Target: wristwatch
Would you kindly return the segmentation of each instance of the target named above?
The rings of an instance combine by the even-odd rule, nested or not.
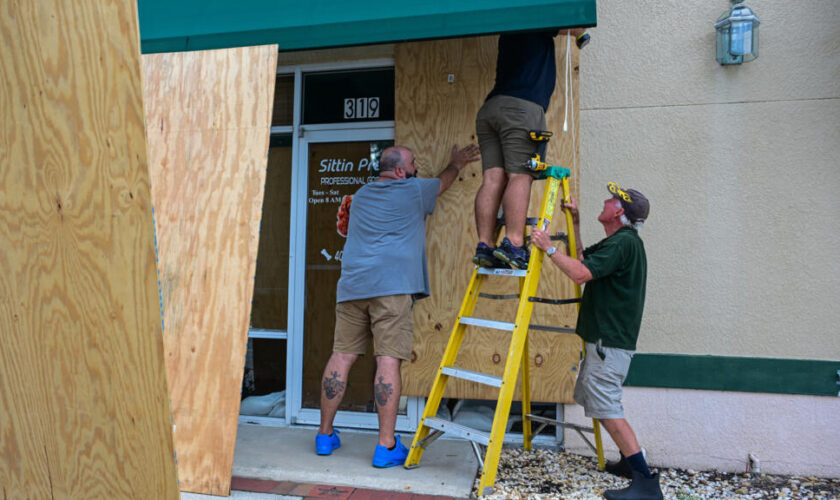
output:
[[[555,246],[551,246],[550,248],[545,251],[546,255],[550,257],[557,251],[557,248]]]

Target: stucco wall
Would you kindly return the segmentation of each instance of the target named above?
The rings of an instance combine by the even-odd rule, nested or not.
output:
[[[595,218],[608,194],[603,185],[610,180],[642,190],[651,200],[651,215],[642,233],[649,256],[648,296],[638,350],[649,352],[840,360],[840,341],[838,337],[840,286],[840,106],[840,1],[820,0],[795,5],[779,0],[748,1],[760,19],[760,58],[744,65],[724,67],[715,62],[714,22],[728,6],[728,2],[682,2],[598,0],[598,27],[591,30],[593,42],[581,52],[582,210],[582,240],[589,245],[604,236]]]
[[[840,360],[840,231],[840,1],[824,0],[793,4],[779,0],[747,1],[761,20],[758,60],[739,66],[722,67],[715,62],[714,22],[728,6],[728,1],[684,2],[598,0],[598,27],[592,30],[592,43],[581,52],[581,189],[584,243],[592,243],[604,235],[595,218],[608,194],[603,185],[610,180],[642,190],[651,200],[651,215],[642,233],[648,253],[649,268],[647,302],[639,344],[640,352]],[[743,471],[748,453],[757,454],[764,472],[840,476],[840,432],[835,424],[840,398],[626,387],[624,401],[628,416],[653,465]],[[580,406],[566,405],[566,418],[585,423]],[[569,450],[588,452],[573,433],[567,433]]]
[[[639,439],[640,445],[646,449],[648,461],[655,467],[676,467],[685,469],[745,472],[748,454],[753,454],[759,459],[761,472],[773,474],[791,474],[830,477],[840,477],[840,430],[833,424],[840,409],[840,398],[643,388],[625,388],[624,410]],[[569,451],[592,456],[591,452],[575,432],[566,431],[565,444]],[[565,419],[569,422],[590,426],[592,421],[584,417],[582,406],[566,405]],[[618,450],[609,438],[604,438],[604,444],[608,460],[617,460]]]

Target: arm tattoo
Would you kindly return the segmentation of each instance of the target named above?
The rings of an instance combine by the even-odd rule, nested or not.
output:
[[[323,382],[323,389],[327,399],[332,399],[343,394],[345,386],[345,382],[339,380],[339,372],[333,371],[330,377],[324,377]]]
[[[374,388],[375,392],[375,398],[378,406],[382,407],[386,406],[388,402],[390,397],[393,393],[392,384],[384,382],[384,377],[380,376],[379,378],[379,382],[375,384]]]

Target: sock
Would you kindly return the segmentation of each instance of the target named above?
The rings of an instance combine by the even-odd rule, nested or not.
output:
[[[626,457],[632,469],[637,471],[643,474],[647,478],[652,478],[652,475],[649,469],[645,459],[641,451],[633,455]]]

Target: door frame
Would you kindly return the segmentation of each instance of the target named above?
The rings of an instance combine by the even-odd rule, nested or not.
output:
[[[290,218],[290,232],[287,330],[270,330],[250,329],[249,338],[270,338],[287,341],[286,390],[286,409],[284,418],[239,415],[240,423],[270,426],[317,425],[320,419],[320,410],[302,408],[303,348],[303,322],[306,230],[308,175],[308,145],[313,142],[335,142],[357,140],[394,140],[394,121],[385,121],[302,125],[303,108],[303,74],[312,72],[369,69],[395,66],[393,58],[278,66],[277,75],[294,75],[293,122],[291,126],[271,126],[271,133],[292,134],[292,174]],[[334,424],[339,427],[366,429],[378,429],[378,421],[375,413],[339,411]],[[408,397],[406,414],[398,416],[396,429],[403,432],[416,430],[423,413],[425,398]]]
[[[290,295],[288,347],[290,356],[289,365],[296,378],[287,380],[287,399],[292,405],[290,424],[316,425],[320,423],[320,410],[312,408],[303,408],[302,403],[304,322],[306,261],[307,212],[309,160],[309,144],[317,143],[394,140],[393,122],[369,122],[350,127],[343,124],[302,126],[297,145],[298,161],[292,173],[292,207],[290,263]],[[377,413],[338,411],[334,426],[370,429],[378,429]],[[417,398],[409,397],[407,401],[406,414],[397,416],[396,430],[409,431],[416,429],[422,410]]]

